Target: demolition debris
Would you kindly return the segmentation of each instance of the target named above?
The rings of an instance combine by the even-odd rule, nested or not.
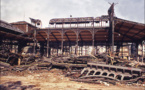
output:
[[[128,85],[132,84],[139,84],[143,86],[145,83],[145,37],[144,39],[145,33],[145,27],[144,29],[145,24],[138,23],[130,21],[124,20],[114,16],[114,2],[108,10],[108,15],[103,15],[100,17],[95,17],[67,18],[59,18],[51,19],[49,23],[49,28],[41,28],[35,27],[42,24],[39,19],[31,19],[35,26],[32,25],[24,21],[12,23],[10,24],[0,20],[0,35],[0,68],[1,76],[3,76],[10,72],[23,72],[28,71],[32,72],[44,70],[50,71],[55,68],[59,69],[63,71],[63,75],[70,78],[71,81],[84,82],[90,83],[103,84],[107,86],[113,85],[124,84]],[[10,83],[6,83],[0,86],[0,88],[5,89],[11,89],[11,87],[8,87],[9,85],[16,84],[17,88],[21,89],[28,88],[33,88],[36,86],[22,86],[20,82],[12,82]],[[39,88],[36,89],[39,90]]]

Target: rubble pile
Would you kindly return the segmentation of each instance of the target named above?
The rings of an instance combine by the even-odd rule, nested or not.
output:
[[[5,49],[1,49],[0,52],[0,58],[1,56],[0,61],[0,68],[1,72],[6,71],[12,71],[10,70],[17,71],[32,70],[45,69],[49,69],[51,65],[51,63],[47,61],[43,60],[43,58],[36,54],[32,53],[27,53],[25,52],[30,50],[25,50],[25,47],[24,49],[25,53],[24,54],[22,50],[21,55],[20,53],[16,54],[17,53],[11,53],[9,50]]]
[[[5,49],[0,51],[1,58],[0,59],[0,65],[1,73],[7,71],[19,71],[21,72],[25,70],[31,71],[35,70],[39,70],[44,69],[49,70],[53,68],[56,68],[63,69],[65,76],[70,77],[72,81],[84,82],[91,83],[102,83],[107,86],[109,86],[109,84],[113,84],[115,85],[118,83],[131,84],[135,83],[142,84],[145,82],[145,63],[140,63],[142,62],[124,60],[119,57],[114,57],[114,59],[111,58],[113,57],[106,54],[99,54],[95,56],[91,55],[87,56],[71,57],[60,56],[48,58],[44,57],[45,56],[41,57],[39,55],[32,53],[26,53],[27,49],[26,51],[25,49],[25,53],[19,54],[12,53]],[[4,88],[6,87],[2,85],[1,87]]]

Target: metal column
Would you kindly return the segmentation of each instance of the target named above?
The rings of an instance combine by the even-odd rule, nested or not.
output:
[[[144,61],[143,62],[144,57],[144,53],[145,47],[144,48],[145,42],[144,40],[142,43],[142,64]]]
[[[49,36],[50,34],[48,29],[48,31],[47,42],[47,57],[49,57]]]
[[[76,54],[78,57],[78,33],[77,31],[77,35],[76,44]]]
[[[36,33],[37,35],[36,30],[34,30],[34,40],[33,47],[34,45],[33,52],[34,53],[36,53],[36,49],[35,51],[36,47]]]
[[[113,56],[113,61],[114,59],[114,2],[109,9],[108,12],[110,25],[109,32],[109,44],[111,51],[111,52]]]
[[[93,22],[93,26],[92,39],[92,54],[95,55],[95,51],[94,46],[95,39],[93,38],[95,38],[94,27],[94,20]]]
[[[62,55],[60,56],[63,56],[63,43],[64,42],[63,38],[64,40],[63,35],[64,34],[62,29],[61,40],[62,38],[61,43],[61,53]]]
[[[49,36],[47,39],[47,57],[49,57]]]
[[[138,50],[138,45],[140,44],[136,43],[136,60],[139,61]]]

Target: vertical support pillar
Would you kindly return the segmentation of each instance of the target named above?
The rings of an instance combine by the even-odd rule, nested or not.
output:
[[[17,45],[14,45],[14,49],[15,53],[17,53],[16,46]]]
[[[94,40],[95,36],[94,25],[94,19],[93,21],[93,26],[92,39],[92,54],[95,55],[95,51],[94,46],[95,38]]]
[[[49,57],[49,47],[50,49],[49,44],[49,37],[50,33],[48,29],[47,36],[47,57]]]
[[[114,56],[114,18],[112,21],[112,53]]]
[[[61,58],[63,55],[63,49],[64,37],[63,36],[64,32],[63,28],[64,28],[62,23],[62,27],[61,40]],[[63,22],[63,21],[62,20],[62,22]]]
[[[80,50],[81,54],[79,55],[82,55],[82,47],[83,49],[82,45]]]
[[[71,42],[69,42],[69,54],[71,57]]]
[[[144,61],[144,54],[145,46],[144,48],[145,42],[144,40],[142,43],[142,64]]]
[[[95,55],[95,54],[94,51],[95,53],[94,44],[94,38],[92,41],[92,54]]]
[[[120,48],[121,44],[120,46],[120,43],[117,43],[117,47],[116,50],[117,56],[119,56]]]
[[[59,42],[57,42],[57,55],[58,57],[58,52],[59,46]]]
[[[61,46],[61,53],[63,56],[63,36],[62,34]]]
[[[64,40],[63,35],[63,31],[62,29],[61,40],[62,38],[61,43],[61,53],[62,55],[60,56],[63,56],[63,43],[64,41],[63,38]]]
[[[78,37],[79,33],[78,28],[78,22],[79,18],[77,21],[77,28],[76,37],[77,35],[76,40],[76,56],[78,56]]]
[[[131,47],[129,43],[128,47],[128,51],[129,55],[128,56],[128,60],[130,60],[131,52]]]
[[[63,42],[63,55],[66,55],[65,49],[66,50],[65,42]]]
[[[85,55],[87,55],[87,46],[85,46]]]
[[[82,46],[81,51],[81,55],[83,55],[83,40],[82,42]]]
[[[10,49],[12,52],[13,48],[13,42],[14,41],[10,40]]]
[[[139,61],[138,50],[138,45],[140,44],[136,43],[136,60]]]
[[[108,44],[106,40],[106,53],[109,54],[108,51]]]
[[[110,41],[109,39],[109,44],[113,58],[112,58],[114,61],[114,2],[109,9],[108,12],[110,25],[109,33],[109,37]]]
[[[98,45],[96,43],[96,54],[98,54],[98,46],[97,48]]]
[[[35,29],[34,31],[34,40],[33,47],[34,45],[33,52],[34,53],[36,53],[36,35],[37,33]]]
[[[47,41],[47,57],[49,57],[49,36],[48,34]]]
[[[77,28],[76,37],[76,42],[75,53],[77,57],[78,55],[78,37],[79,33]]]
[[[123,42],[122,45],[122,58],[124,58],[123,55],[124,57],[123,53],[124,55],[123,51],[124,53],[123,46]]]
[[[73,50],[71,45],[71,54],[73,54]]]
[[[40,42],[40,55],[43,56],[44,54],[44,42]]]

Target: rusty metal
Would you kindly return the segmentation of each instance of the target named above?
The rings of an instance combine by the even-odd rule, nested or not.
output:
[[[145,79],[143,75],[144,71],[142,69],[136,68],[127,67],[117,66],[112,65],[100,64],[92,63],[88,63],[88,66],[81,71],[81,74],[79,78],[77,78],[81,80],[86,79],[86,80],[89,79],[87,80],[91,79],[94,81],[100,80],[98,78],[102,78],[106,79],[105,78],[109,80],[108,82],[110,82],[110,80],[115,80],[112,82],[137,82],[139,80],[143,80]],[[93,77],[94,79],[92,79]],[[95,79],[96,77],[97,79]]]
[[[62,23],[66,24],[70,24],[79,23],[84,23],[97,22],[105,21],[109,21],[108,18],[108,16],[107,15],[103,15],[100,17],[94,17],[96,18],[92,17],[84,17],[80,18],[82,17],[74,18],[61,18],[51,19],[49,23],[52,24],[56,23],[57,24],[64,24]]]
[[[45,69],[49,70],[52,68],[57,68],[61,69],[63,68],[68,69],[64,72],[66,73],[67,72],[66,76],[70,76],[75,79],[72,80],[78,81],[98,83],[98,81],[104,81],[112,83],[120,82],[124,83],[137,82],[141,80],[142,82],[145,78],[143,69],[145,68],[145,63],[141,64],[137,62],[132,61],[124,60],[119,57],[120,56],[116,57],[114,53],[114,40],[117,44],[119,41],[126,42],[131,42],[140,43],[142,39],[143,41],[144,39],[144,33],[140,33],[144,30],[143,24],[136,23],[128,21],[123,20],[116,17],[114,17],[114,2],[109,9],[108,11],[108,15],[104,15],[100,17],[96,17],[70,18],[63,18],[51,19],[49,23],[51,25],[55,27],[50,27],[43,29],[35,29],[33,33],[34,39],[33,38],[34,44],[33,53],[29,53],[22,51],[22,54],[11,53],[9,49],[13,45],[11,44],[7,49],[6,47],[4,51],[0,50],[0,57],[1,55],[0,61],[4,61],[0,64],[0,68],[3,72],[4,69],[9,70],[19,71],[30,70],[34,70]],[[64,48],[67,42],[68,43],[69,41],[69,48],[74,45],[76,45],[75,49],[76,53],[75,51],[76,56],[79,55],[78,51],[80,43],[80,40],[82,45],[82,46],[87,45],[91,42],[90,46],[94,47],[98,45],[105,45],[109,40],[109,45],[107,46],[111,46],[111,51],[108,53],[100,54],[96,56],[92,56],[68,57],[63,57],[63,52],[67,51],[69,51]],[[11,35],[8,39],[12,37],[16,38],[17,42],[19,46],[24,44],[19,42],[23,40],[23,39],[30,40],[28,39],[22,35],[18,35],[16,36],[15,34],[1,31],[0,32],[1,35],[4,34],[6,38],[10,35]],[[37,46],[36,41],[41,42],[42,48],[42,52],[46,51],[47,53],[47,57],[51,57],[51,59],[46,57],[44,62],[44,57],[40,59],[40,56],[35,54],[36,50],[35,49]],[[57,56],[58,54],[58,49],[60,45],[61,52],[61,56],[59,57],[54,57],[54,59],[50,53],[51,49],[57,47],[53,47],[56,43],[53,42],[58,42],[57,49]],[[1,21],[3,23],[0,25],[0,29],[1,28],[9,29],[17,32],[14,33],[24,33],[12,27],[11,25]],[[109,21],[110,25],[111,26],[107,26],[103,27],[103,22],[106,23]],[[124,31],[128,33],[133,31],[132,36],[122,33]],[[88,31],[90,33],[89,38],[85,35],[88,35]],[[36,25],[36,22],[38,21],[32,20]],[[25,31],[29,31],[27,26],[26,25],[27,30]],[[120,48],[121,47],[118,47],[118,52]],[[125,26],[129,24],[131,26]],[[75,42],[72,45],[71,42]],[[64,26],[67,25],[71,27]],[[1,47],[5,47],[1,45],[0,45]],[[83,24],[83,27],[80,25]],[[106,51],[110,51],[108,50],[106,49]],[[85,54],[87,53],[85,50]],[[60,24],[60,27],[56,27],[59,26]],[[86,44],[82,43],[85,42]],[[71,53],[70,50],[69,53]],[[96,25],[98,24],[99,26]],[[126,28],[128,29],[123,29]],[[137,35],[137,40],[136,38]],[[118,39],[113,39],[116,38]],[[37,41],[35,40],[38,39]],[[136,41],[139,40],[138,42]]]

